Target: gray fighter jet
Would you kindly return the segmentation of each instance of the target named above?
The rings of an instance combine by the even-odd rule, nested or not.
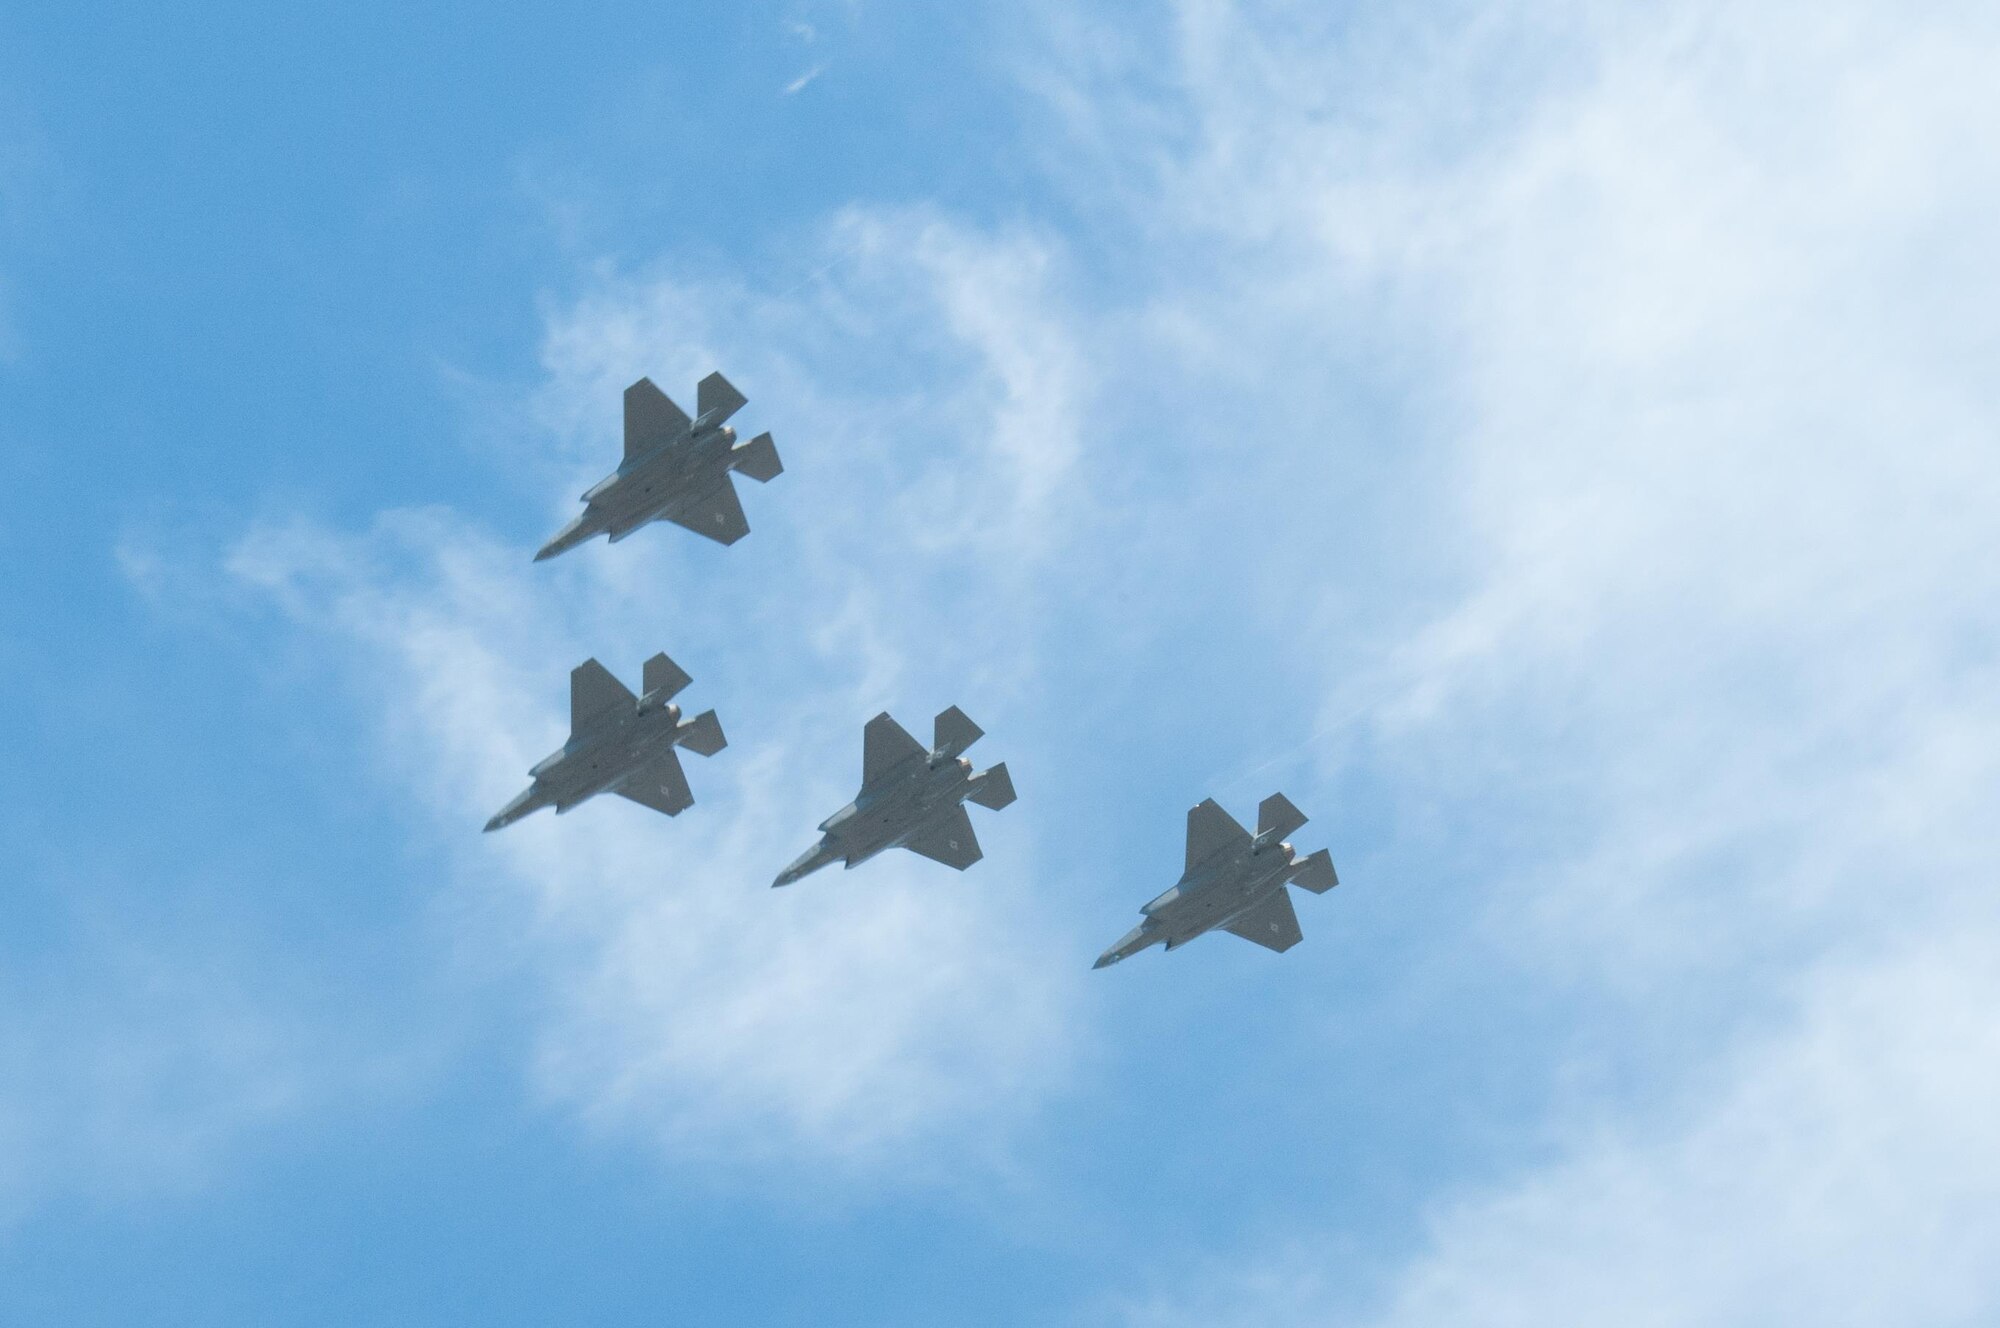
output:
[[[497,830],[545,806],[553,806],[559,814],[606,790],[673,817],[693,803],[693,798],[675,749],[678,745],[708,757],[727,745],[722,729],[712,709],[686,721],[671,700],[692,681],[664,652],[643,665],[643,695],[636,697],[593,657],[572,671],[571,683],[572,735],[564,747],[532,768],[533,784],[486,823],[485,831]]]
[[[724,424],[747,400],[717,371],[698,383],[698,414],[693,420],[647,378],[628,386],[624,395],[624,458],[616,471],[582,495],[587,509],[536,554],[536,562],[555,556],[602,533],[615,543],[652,520],[667,519],[726,545],[748,533],[748,524],[729,473],[735,470],[765,483],[781,473],[782,465],[769,432],[737,446],[735,431]]]
[[[1012,803],[1016,796],[1004,762],[977,774],[961,755],[983,732],[955,705],[935,718],[933,748],[928,752],[886,712],[865,725],[863,784],[855,800],[820,824],[823,839],[778,876],[773,886],[786,886],[839,859],[848,869],[887,849],[900,846],[962,871],[983,857],[963,802],[969,800],[996,811]]]
[[[1319,894],[1339,884],[1326,848],[1302,858],[1284,838],[1308,820],[1279,792],[1260,803],[1258,832],[1254,837],[1211,798],[1189,811],[1185,871],[1177,884],[1143,907],[1144,921],[1100,956],[1093,967],[1106,967],[1159,942],[1171,950],[1217,927],[1281,953],[1301,940],[1301,930],[1286,887],[1288,882]]]

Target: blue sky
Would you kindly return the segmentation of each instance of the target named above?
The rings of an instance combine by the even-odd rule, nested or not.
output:
[[[2000,391],[1994,388],[1999,18],[1977,4],[1296,4],[901,6],[845,2],[658,8],[26,8],[0,17],[0,586],[0,843],[0,1323],[37,1323],[1456,1324],[1975,1324],[2000,1313],[2000,910],[1991,897],[2000,773]],[[751,397],[739,425],[775,432],[787,473],[744,494],[753,536],[726,550],[666,530],[529,563],[615,456],[619,390],[644,373],[680,396],[719,366]],[[477,832],[564,731],[564,673],[588,654],[626,675],[668,649],[732,736],[672,823],[620,803]],[[957,702],[1023,795],[978,823],[988,857],[962,879],[915,858],[766,889],[853,787],[862,721],[886,707],[914,728]],[[1212,794],[1245,818],[1275,788],[1299,803],[1344,886],[1299,903],[1306,942],[1281,958],[1221,936],[1094,974],[1088,964],[1178,872],[1185,808]]]

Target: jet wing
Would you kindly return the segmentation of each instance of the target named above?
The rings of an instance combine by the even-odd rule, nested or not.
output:
[[[1207,799],[1190,810],[1188,820],[1185,870],[1191,872],[1200,864],[1222,852],[1248,843],[1250,834],[1213,799]]]
[[[717,486],[697,496],[676,504],[665,513],[666,518],[690,530],[726,545],[733,543],[749,532],[749,526],[732,482],[725,475]]]
[[[692,420],[648,378],[643,378],[626,389],[624,396],[624,455],[628,458],[685,435],[690,431]]]
[[[869,721],[864,729],[864,756],[863,787],[867,786],[908,758],[925,756],[925,749],[885,711]]]
[[[589,727],[608,713],[623,707],[636,707],[637,698],[593,657],[575,668],[572,673],[571,700],[571,721],[573,734]]]
[[[1224,930],[1277,952],[1284,952],[1302,939],[1302,932],[1287,890],[1281,885],[1271,896],[1226,923]]]
[[[672,817],[692,805],[694,800],[683,769],[676,755],[669,749],[663,757],[644,767],[612,790],[623,797]]]
[[[959,805],[938,817],[904,843],[904,847],[962,872],[983,856],[969,818],[963,806]]]

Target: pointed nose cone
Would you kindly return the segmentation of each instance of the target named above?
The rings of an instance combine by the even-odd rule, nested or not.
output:
[[[807,851],[780,873],[773,883],[773,889],[791,884],[832,861],[837,855],[830,851],[829,846],[823,841]]]
[[[1093,970],[1110,966],[1145,948],[1156,940],[1156,936],[1148,934],[1145,925],[1141,924],[1133,929],[1100,956],[1093,965]]]
[[[534,561],[539,562],[552,558],[583,542],[595,533],[587,525],[591,514],[587,511],[568,524],[535,554]]]
[[[490,832],[503,828],[538,808],[540,804],[535,801],[536,790],[532,787],[515,798],[489,820],[484,827],[484,832]]]

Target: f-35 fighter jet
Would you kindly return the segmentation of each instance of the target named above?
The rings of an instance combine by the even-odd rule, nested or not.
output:
[[[636,697],[593,657],[572,671],[571,683],[572,735],[564,747],[532,768],[533,784],[486,823],[486,831],[497,830],[545,806],[553,806],[559,814],[606,790],[673,817],[693,803],[693,798],[675,749],[679,745],[706,757],[723,749],[727,742],[714,710],[684,721],[671,699],[692,681],[664,652],[644,662],[642,696]]]
[[[963,803],[968,800],[997,811],[1013,802],[1016,795],[1004,763],[977,774],[961,755],[983,732],[955,705],[935,718],[933,748],[927,751],[886,712],[875,717],[865,726],[863,782],[857,799],[820,824],[823,839],[778,876],[773,886],[786,886],[839,859],[849,868],[887,849],[900,846],[962,871],[983,857]]]
[[[1301,940],[1301,930],[1286,887],[1288,882],[1320,894],[1339,883],[1326,848],[1301,859],[1283,838],[1308,820],[1279,792],[1260,803],[1258,832],[1254,838],[1211,798],[1189,811],[1185,870],[1178,883],[1143,907],[1144,921],[1096,959],[1095,968],[1106,967],[1161,941],[1169,951],[1217,927],[1281,953]]]
[[[587,509],[536,554],[536,561],[550,558],[602,533],[615,543],[652,520],[667,519],[726,545],[748,533],[748,524],[729,473],[735,470],[765,483],[781,473],[782,465],[769,432],[737,446],[735,431],[724,424],[747,400],[717,371],[698,383],[698,414],[693,420],[647,378],[628,386],[624,395],[624,459],[615,472],[582,495]]]

